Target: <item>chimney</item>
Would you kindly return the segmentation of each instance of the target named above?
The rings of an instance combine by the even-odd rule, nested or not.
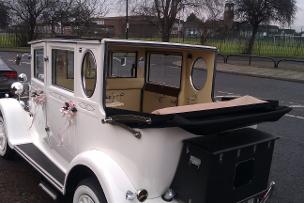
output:
[[[224,23],[226,28],[228,29],[232,29],[233,24],[234,20],[234,3],[231,1],[226,1],[225,5],[224,18]]]

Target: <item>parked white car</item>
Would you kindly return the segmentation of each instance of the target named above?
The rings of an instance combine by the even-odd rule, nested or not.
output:
[[[169,202],[199,203],[238,202],[256,197],[262,202],[261,194],[268,192],[268,179],[275,137],[248,127],[266,121],[276,121],[291,109],[279,106],[277,102],[262,100],[248,96],[225,101],[214,101],[213,94],[217,49],[213,47],[151,42],[105,39],[101,40],[48,39],[31,42],[31,51],[32,59],[29,104],[26,108],[17,99],[7,98],[0,100],[0,155],[4,158],[9,158],[12,153],[16,152],[32,165],[45,179],[39,186],[55,199],[60,195],[67,197],[67,202],[121,203],[138,202],[154,203]],[[17,93],[21,93],[19,85],[14,84]]]

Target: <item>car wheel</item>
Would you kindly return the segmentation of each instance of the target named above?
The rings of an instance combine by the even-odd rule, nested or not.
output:
[[[105,196],[99,183],[95,179],[91,178],[83,180],[79,183],[74,193],[73,198],[73,203],[107,203]]]
[[[12,157],[13,153],[12,149],[9,147],[8,142],[7,133],[5,123],[3,118],[0,114],[0,157],[5,158],[3,159],[8,159]]]

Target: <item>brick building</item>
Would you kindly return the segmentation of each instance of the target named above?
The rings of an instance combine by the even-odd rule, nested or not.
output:
[[[154,37],[159,36],[159,29],[157,25],[157,19],[156,17],[146,16],[129,16],[129,35],[130,37],[139,38],[150,38]],[[96,24],[105,26],[106,27],[112,27],[113,37],[120,38],[124,37],[125,36],[126,28],[126,17],[124,16],[118,16],[116,17],[109,17],[95,18],[94,21]]]

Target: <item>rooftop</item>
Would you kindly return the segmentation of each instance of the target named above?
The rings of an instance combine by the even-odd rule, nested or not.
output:
[[[164,47],[173,48],[192,49],[208,49],[213,51],[217,51],[216,47],[197,45],[186,44],[176,43],[163,42],[149,41],[134,40],[116,39],[111,39],[107,38],[101,39],[93,39],[73,38],[48,38],[50,39],[46,39],[36,40],[28,43],[31,44],[35,44],[43,42],[66,43],[72,43],[77,44],[81,43],[94,44],[115,43],[130,45],[142,46],[157,47]]]

